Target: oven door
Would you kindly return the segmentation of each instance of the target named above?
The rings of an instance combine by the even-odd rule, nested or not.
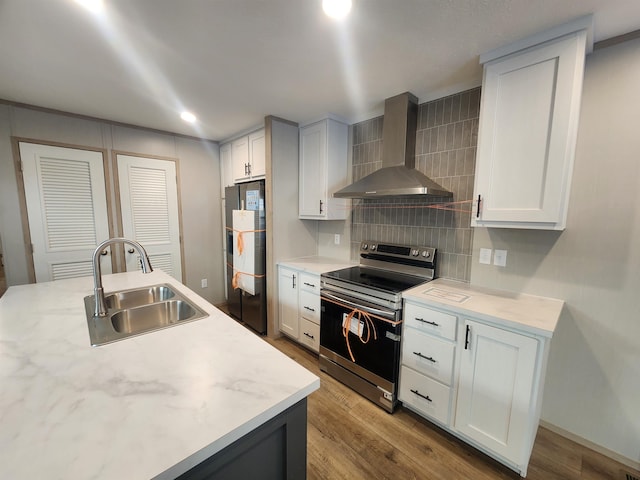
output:
[[[399,368],[401,324],[400,325],[401,310],[392,310],[349,297],[343,294],[322,289],[321,295],[320,352],[342,366],[366,377],[362,370],[370,372],[394,385],[397,381]],[[370,322],[363,319],[363,315],[353,314],[349,325],[346,320],[356,309],[369,315]],[[346,337],[344,332],[347,325],[350,327]]]

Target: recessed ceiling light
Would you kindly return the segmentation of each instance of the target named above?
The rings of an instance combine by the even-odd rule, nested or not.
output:
[[[323,10],[327,16],[339,20],[345,18],[350,11],[352,6],[352,0],[322,0],[322,6]]]
[[[104,7],[103,0],[74,0],[79,4],[85,8],[93,13],[99,13],[103,11]]]
[[[189,123],[193,123],[197,120],[194,114],[190,112],[186,111],[183,111],[180,116],[183,120]]]

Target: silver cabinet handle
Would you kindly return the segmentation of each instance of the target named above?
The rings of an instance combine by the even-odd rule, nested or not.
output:
[[[132,254],[134,253],[134,249],[133,248],[129,248],[131,249],[128,249],[128,253]]]

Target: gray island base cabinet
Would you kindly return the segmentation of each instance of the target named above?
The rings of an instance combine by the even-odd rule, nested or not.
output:
[[[306,446],[307,402],[306,398],[296,404],[190,470],[179,476],[177,480],[236,480],[252,479],[269,480],[304,480],[306,476]]]
[[[564,303],[560,300],[476,288],[466,284],[439,279],[425,285],[415,287],[404,294],[405,301],[399,400],[407,407],[509,467],[525,477],[539,422],[545,373],[550,341]]]

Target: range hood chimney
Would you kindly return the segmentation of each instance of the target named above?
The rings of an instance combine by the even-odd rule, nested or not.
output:
[[[418,103],[417,97],[408,92],[384,100],[385,102],[383,133],[382,168],[368,175],[332,195],[338,198],[363,198],[408,195],[423,195],[443,197],[452,197],[452,193],[442,187],[419,171],[415,169],[415,147],[417,123]]]

